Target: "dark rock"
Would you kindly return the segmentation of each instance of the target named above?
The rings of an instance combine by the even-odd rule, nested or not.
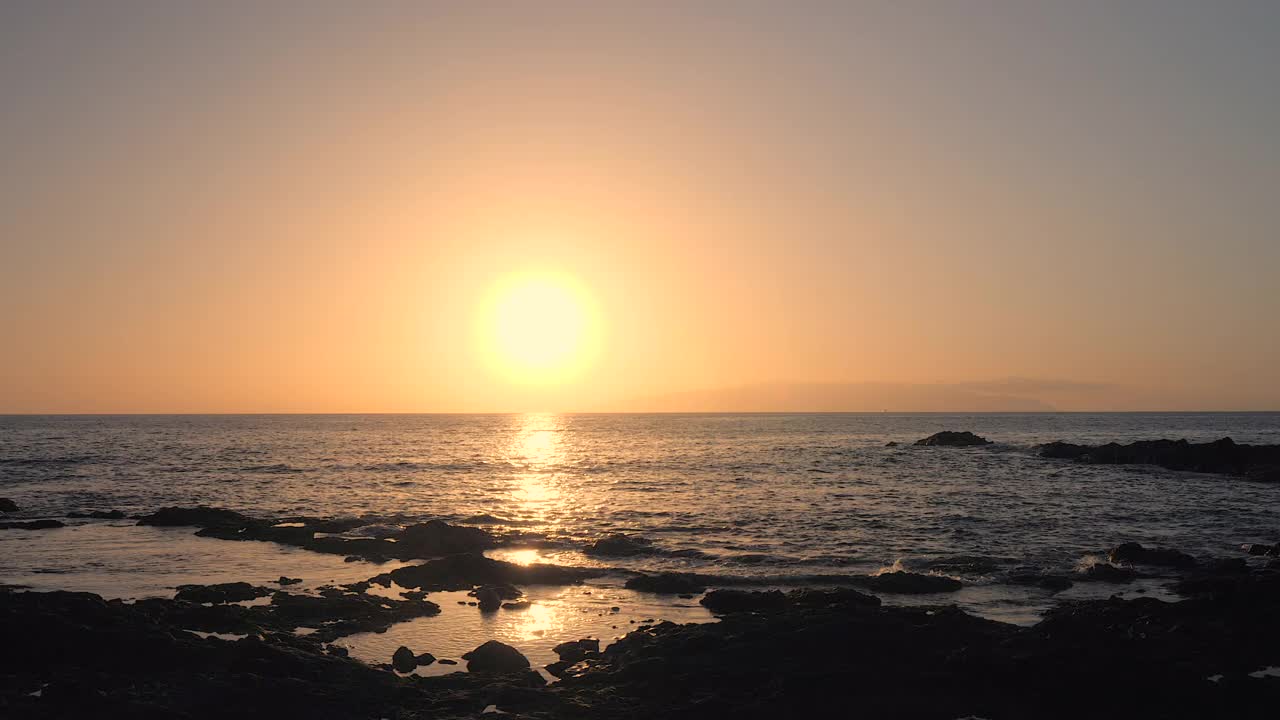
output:
[[[555,646],[551,649],[558,655],[561,661],[573,664],[581,661],[590,656],[598,655],[600,648],[598,639],[587,638],[574,641],[565,642]]]
[[[57,520],[49,519],[40,519],[42,520],[24,521],[0,522],[0,529],[11,529],[34,530],[52,529],[65,527],[65,524]]]
[[[959,591],[964,584],[953,578],[936,575],[927,575],[902,571],[896,571],[854,579],[857,584],[875,591],[899,594],[926,594]]]
[[[442,665],[457,665],[458,661],[450,659],[438,659],[437,662]]]
[[[0,512],[15,512],[19,511],[19,507],[17,505],[12,499],[0,497]]]
[[[600,539],[585,548],[582,553],[591,556],[612,556],[621,557],[651,554],[655,552],[651,540],[641,537],[615,533]]]
[[[469,672],[480,673],[514,673],[530,668],[530,664],[526,657],[515,648],[495,640],[490,640],[462,656],[468,663],[467,667]]]
[[[234,511],[206,506],[200,506],[192,508],[166,507],[156,512],[141,517],[138,521],[139,525],[170,527],[188,526],[199,527],[242,526],[251,522],[250,518]]]
[[[1147,548],[1136,542],[1128,542],[1111,549],[1108,553],[1108,560],[1112,563],[1121,563],[1140,564],[1180,568],[1187,568],[1196,565],[1196,558],[1175,549],[1163,548]]]
[[[417,666],[427,666],[435,663],[436,659],[434,655],[430,653],[422,653],[415,656],[415,662]]]
[[[1081,580],[1108,582],[1117,583],[1128,583],[1140,576],[1138,572],[1130,568],[1119,567],[1105,563],[1098,563],[1090,566],[1078,575]]]
[[[299,584],[303,582],[302,579],[296,578],[290,578],[286,576],[280,576],[276,581],[277,585],[284,586]]]
[[[602,575],[603,571],[597,569],[564,567],[546,564],[534,564],[526,566],[491,559],[479,554],[460,554],[429,561],[420,565],[406,566],[392,571],[384,576],[404,587],[436,591],[469,590],[478,585],[570,585],[578,583],[587,578]]]
[[[968,431],[942,431],[920,440],[916,441],[915,445],[920,446],[959,447],[978,446],[991,444],[993,442]]]
[[[410,526],[396,536],[398,557],[427,557],[479,552],[496,546],[498,540],[482,529],[470,527],[450,525],[440,520],[432,520],[425,523]]]
[[[1280,467],[1280,445],[1253,445],[1237,444],[1228,437],[1216,441],[1205,443],[1191,443],[1186,440],[1162,440],[1139,441],[1124,445],[1113,443],[1095,446],[1086,446],[1056,441],[1039,447],[1042,457],[1067,459],[1096,464],[1144,464],[1160,466],[1172,470],[1241,475],[1264,481],[1273,479],[1272,468]]]
[[[1280,483],[1280,465],[1269,465],[1267,466],[1251,467],[1246,470],[1244,474],[1246,479],[1251,481],[1269,483]]]
[[[716,613],[761,612],[780,611],[788,605],[787,598],[782,592],[776,590],[763,592],[726,589],[709,591],[700,601],[701,605]]]
[[[404,646],[400,646],[393,654],[392,659],[392,665],[395,670],[402,673],[407,673],[412,671],[417,667],[416,656],[410,649]]]
[[[501,608],[507,610],[525,610],[531,607],[532,603],[526,600],[527,601],[515,601],[502,603]]]
[[[661,594],[694,594],[701,593],[706,589],[706,585],[699,576],[690,574],[671,572],[666,572],[654,575],[641,575],[628,579],[623,586],[628,589]]]
[[[1252,556],[1265,555],[1280,555],[1280,543],[1273,545],[1255,543],[1242,546],[1242,550]]]
[[[485,587],[478,590],[476,594],[477,603],[480,610],[486,612],[496,611],[502,605],[502,597],[493,587]]]
[[[1053,592],[1060,592],[1070,588],[1075,583],[1069,578],[1058,575],[1045,574],[1038,571],[1011,572],[1007,579],[1012,584],[1035,586]]]
[[[886,443],[885,443],[884,447],[889,448],[898,447],[899,443],[895,441],[890,441]]]
[[[121,511],[117,510],[103,511],[98,510],[86,513],[72,512],[66,515],[67,518],[78,519],[121,519],[125,518],[125,514]]]
[[[244,582],[236,582],[208,585],[178,585],[174,600],[196,603],[229,603],[247,601],[271,595],[273,591]]]

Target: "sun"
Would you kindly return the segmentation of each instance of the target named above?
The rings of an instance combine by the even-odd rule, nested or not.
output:
[[[514,274],[495,284],[483,304],[478,322],[482,353],[490,367],[511,381],[526,384],[551,384],[567,381],[582,372],[592,361],[599,345],[599,316],[591,296],[577,279],[567,274],[546,272]]]

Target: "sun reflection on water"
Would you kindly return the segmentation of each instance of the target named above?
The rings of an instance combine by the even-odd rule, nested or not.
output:
[[[563,441],[565,429],[562,417],[554,414],[530,414],[522,417],[508,451],[507,460],[517,471],[511,497],[522,516],[548,522],[560,507],[560,493],[557,470],[564,462],[567,456]]]

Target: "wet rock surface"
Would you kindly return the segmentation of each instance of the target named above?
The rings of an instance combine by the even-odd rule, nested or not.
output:
[[[1141,464],[1154,465],[1174,470],[1237,475],[1260,481],[1280,481],[1280,445],[1252,445],[1235,443],[1230,437],[1207,443],[1191,443],[1186,440],[1172,440],[1166,439],[1134,442],[1126,445],[1115,443],[1093,446],[1056,441],[1038,447],[1041,457],[1073,460],[1079,462],[1097,464]]]
[[[979,446],[991,444],[993,442],[968,431],[942,431],[913,443],[918,446],[961,447]]]

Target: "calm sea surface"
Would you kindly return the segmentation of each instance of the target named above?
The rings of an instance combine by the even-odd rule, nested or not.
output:
[[[1280,414],[1045,414],[531,415],[107,416],[0,416],[0,494],[19,503],[22,517],[60,517],[71,511],[113,508],[136,514],[169,505],[209,504],[261,515],[381,515],[403,522],[436,517],[454,520],[487,513],[522,531],[546,534],[549,548],[523,556],[523,560],[755,576],[791,585],[817,574],[870,572],[896,563],[921,570],[955,558],[982,557],[997,569],[1025,565],[1068,570],[1088,554],[1126,540],[1177,547],[1197,555],[1233,555],[1241,542],[1280,540],[1280,486],[1145,467],[1088,466],[1035,457],[1032,446],[1056,439],[1090,443],[1170,437],[1204,441],[1230,436],[1239,442],[1280,443]],[[364,579],[379,568],[263,543],[235,543],[191,537],[191,530],[136,529],[130,521],[68,521],[72,528],[49,531],[0,531],[0,581],[88,590],[116,596],[163,594],[177,582],[268,579],[282,573],[323,581]],[[611,531],[651,538],[660,555],[595,561],[578,552],[583,545]],[[970,449],[912,447],[909,443],[942,429],[973,430],[997,444]],[[1027,589],[1010,594],[957,596],[975,606],[1043,607],[1049,600]],[[1001,570],[948,570],[977,587],[998,584]]]

